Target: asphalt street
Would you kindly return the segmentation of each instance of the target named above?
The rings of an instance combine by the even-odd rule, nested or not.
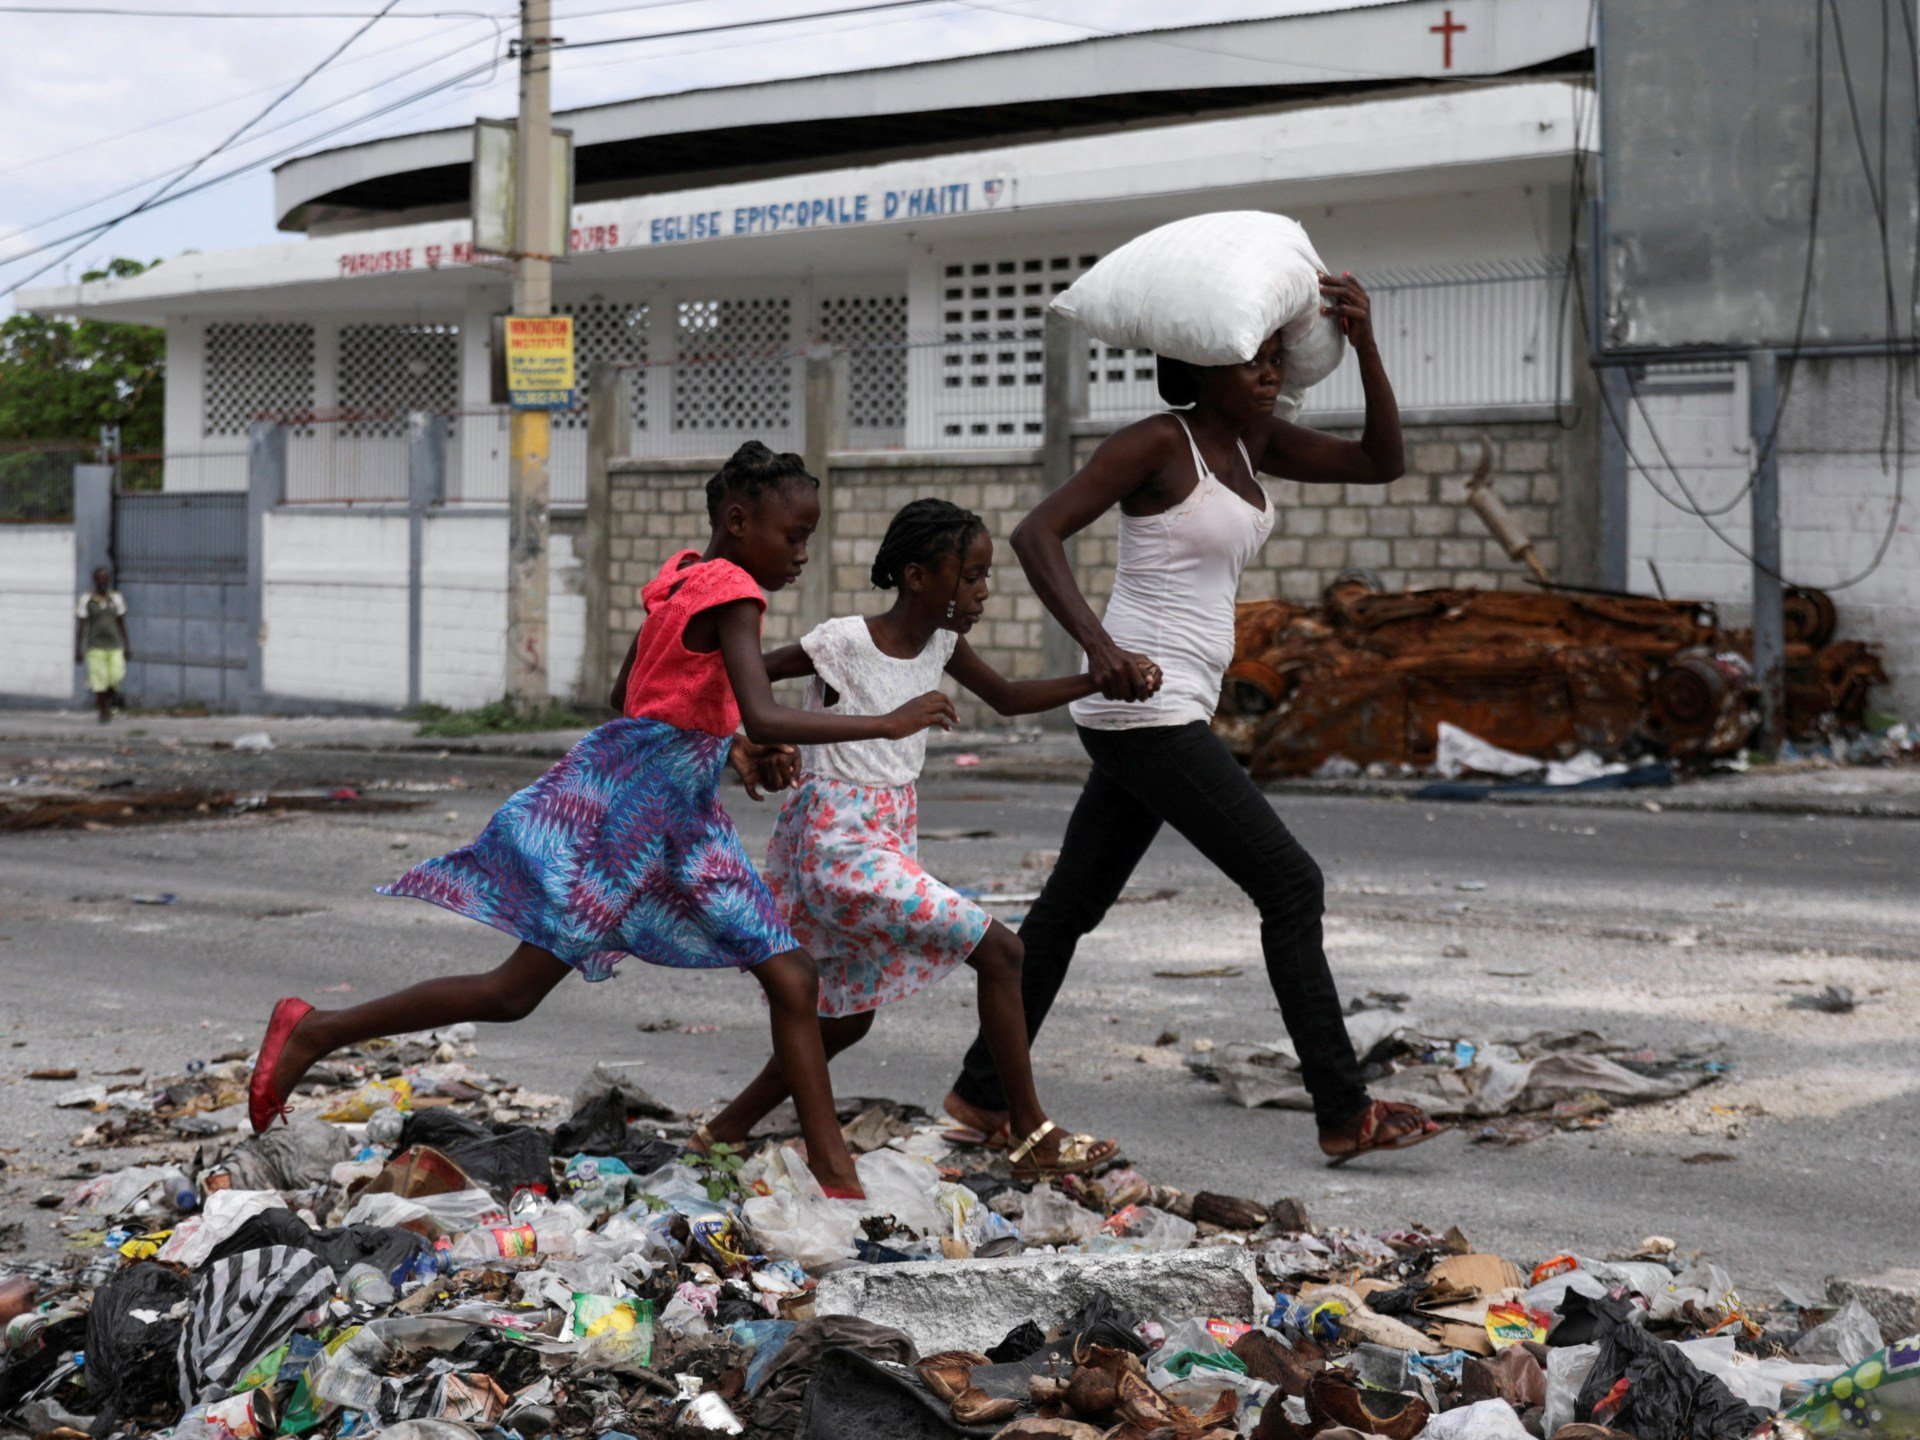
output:
[[[1413,1153],[1324,1169],[1305,1113],[1239,1109],[1182,1063],[1196,1041],[1260,1040],[1282,1033],[1249,906],[1180,839],[1163,835],[1106,925],[1089,939],[1035,1053],[1045,1100],[1063,1123],[1117,1137],[1149,1177],[1184,1188],[1302,1199],[1316,1220],[1362,1228],[1457,1224],[1475,1241],[1517,1257],[1620,1252],[1655,1232],[1718,1258],[1749,1286],[1911,1262],[1920,1174],[1919,823],[1898,820],[1543,807],[1501,808],[1281,795],[1275,805],[1328,872],[1328,949],[1344,994],[1406,993],[1406,1016],[1432,1032],[1481,1036],[1583,1027],[1666,1051],[1713,1051],[1729,1076],[1677,1102],[1616,1115],[1607,1127],[1498,1150],[1453,1133]],[[116,1163],[141,1157],[69,1148],[86,1117],[50,1106],[57,1086],[21,1078],[38,1066],[176,1073],[187,1061],[252,1046],[277,995],[339,1004],[428,976],[491,966],[509,949],[503,938],[426,905],[377,897],[372,886],[476,833],[499,800],[541,768],[535,759],[300,751],[269,756],[164,750],[134,742],[120,751],[0,744],[0,784],[11,774],[255,789],[345,785],[419,806],[387,813],[251,815],[158,825],[0,834],[0,1221],[0,1246],[44,1253],[55,1241],[31,1198],[65,1188],[78,1160]],[[606,985],[566,984],[526,1023],[481,1029],[479,1066],[564,1094],[595,1059],[642,1060],[658,1097],[687,1109],[719,1102],[759,1065],[767,1046],[757,987],[737,976],[676,973],[635,964]],[[922,787],[923,852],[937,875],[1001,892],[998,913],[1017,917],[1064,828],[1073,786],[979,779],[942,764]],[[835,1067],[838,1091],[936,1105],[974,1028],[970,979],[964,973],[883,1014],[870,1039]],[[1851,986],[1864,1003],[1844,1016],[1788,1008],[1789,997],[1830,983]],[[732,790],[728,801],[757,853],[775,813]],[[666,1019],[716,1031],[637,1033],[636,1025]],[[1155,973],[1221,967],[1238,972],[1203,979]],[[166,891],[177,904],[133,904]]]

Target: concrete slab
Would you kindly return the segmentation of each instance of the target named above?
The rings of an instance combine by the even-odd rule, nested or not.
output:
[[[947,1349],[984,1350],[999,1343],[1011,1329],[1031,1319],[1046,1329],[1070,1316],[1099,1291],[1141,1318],[1170,1323],[1197,1315],[1249,1321],[1264,1319],[1271,1303],[1257,1276],[1252,1255],[1235,1245],[1169,1253],[1117,1255],[1041,1254],[990,1259],[847,1267],[822,1279],[815,1294],[815,1311],[821,1315],[851,1314],[907,1332],[923,1355]]]

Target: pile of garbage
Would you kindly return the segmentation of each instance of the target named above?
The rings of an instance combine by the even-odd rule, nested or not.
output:
[[[1176,1191],[1122,1164],[1097,1177],[1021,1186],[992,1152],[953,1149],[924,1112],[889,1102],[852,1102],[843,1113],[867,1201],[828,1200],[791,1136],[699,1156],[686,1148],[687,1121],[650,1098],[626,1065],[596,1065],[569,1102],[510,1086],[476,1069],[467,1027],[349,1051],[313,1074],[287,1128],[239,1139],[247,1057],[231,1056],[166,1080],[62,1097],[100,1114],[80,1143],[152,1146],[155,1162],[92,1175],[44,1200],[73,1249],[59,1261],[0,1266],[0,1427],[54,1440],[164,1434],[178,1440],[259,1440],[272,1436],[407,1440],[632,1440],[704,1432],[758,1437],[1049,1440],[1418,1440],[1732,1440],[1763,1433],[1896,1439],[1920,1434],[1920,1336],[1891,1344],[1867,1309],[1791,1294],[1765,1306],[1717,1266],[1652,1236],[1634,1254],[1601,1260],[1572,1251],[1513,1260],[1477,1251],[1459,1231],[1359,1234],[1312,1224],[1298,1202]]]
[[[1710,603],[1574,590],[1492,591],[1462,589],[1386,592],[1369,572],[1351,571],[1336,579],[1316,606],[1271,599],[1238,606],[1234,662],[1226,673],[1216,728],[1257,777],[1313,774],[1329,763],[1424,770],[1435,766],[1444,722],[1505,751],[1549,761],[1589,752],[1607,761],[1639,755],[1686,762],[1737,754],[1747,745],[1759,718],[1750,632],[1724,629]],[[1804,747],[1868,733],[1870,690],[1888,678],[1872,644],[1836,638],[1838,619],[1831,599],[1820,591],[1795,589],[1785,605],[1786,734]]]

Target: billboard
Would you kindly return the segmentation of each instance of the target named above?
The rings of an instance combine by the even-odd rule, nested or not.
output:
[[[1694,349],[1819,348],[1914,340],[1917,256],[1920,252],[1920,120],[1916,0],[1739,0],[1735,3],[1677,3],[1673,0],[1606,0],[1599,5],[1597,64],[1601,128],[1599,343],[1609,353]]]

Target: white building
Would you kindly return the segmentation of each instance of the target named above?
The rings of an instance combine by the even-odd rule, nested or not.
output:
[[[1329,266],[1367,278],[1409,434],[1412,473],[1384,497],[1289,486],[1282,526],[1248,592],[1311,595],[1348,564],[1374,567],[1388,585],[1520,584],[1521,573],[1457,502],[1487,436],[1500,490],[1561,580],[1653,586],[1721,601],[1737,619],[1748,589],[1740,557],[1605,448],[1566,268],[1577,230],[1576,150],[1592,144],[1591,0],[1274,0],[1270,18],[1118,35],[1096,29],[1105,8],[1088,6],[1087,37],[1024,50],[638,99],[555,116],[576,138],[573,257],[555,270],[556,307],[576,317],[581,362],[620,361],[627,377],[635,472],[661,466],[612,528],[607,581],[621,592],[693,521],[660,486],[685,484],[688,458],[722,456],[747,437],[800,448],[802,355],[818,344],[851,351],[845,441],[857,486],[833,550],[836,605],[858,597],[863,537],[904,486],[948,484],[1002,527],[1031,502],[1041,424],[1039,318],[1047,299],[1114,244],[1167,219],[1217,208],[1272,208],[1303,220]],[[281,245],[182,255],[136,278],[25,293],[25,308],[165,325],[169,341],[166,488],[234,490],[245,483],[248,425],[262,415],[288,420],[285,495],[266,528],[264,689],[293,703],[477,702],[501,691],[507,426],[491,400],[489,322],[509,305],[505,267],[472,252],[467,208],[473,132],[464,127],[356,144],[286,162],[276,174]],[[1874,543],[1885,478],[1826,456],[1797,456],[1785,440],[1787,567],[1815,583],[1853,567]],[[1695,367],[1632,409],[1634,453],[1650,456],[1649,415],[1676,463],[1736,486],[1747,454],[1744,396],[1732,367]],[[585,483],[586,416],[556,416],[555,690],[597,693],[574,546]],[[1920,541],[1907,529],[1885,568],[1841,603],[1845,632],[1885,641],[1903,705],[1920,704]],[[406,414],[423,409],[448,417],[446,502],[416,563],[401,529],[366,529],[407,491]],[[1156,407],[1150,357],[1090,347],[1087,435]],[[1360,393],[1350,364],[1308,397],[1307,423],[1353,423]],[[1009,664],[1038,649],[1038,609],[1016,584],[1001,649]],[[411,658],[392,650],[409,583],[414,589]],[[631,617],[617,593],[606,612],[616,648]],[[633,510],[676,514],[646,530]]]
[[[1164,219],[1214,208],[1274,208],[1303,219],[1329,264],[1387,283],[1481,277],[1481,284],[1432,291],[1390,354],[1405,403],[1416,410],[1553,402],[1567,385],[1555,272],[1565,260],[1573,131],[1589,82],[1585,0],[1412,1],[1277,0],[1274,19],[1114,36],[917,65],[675,94],[558,114],[578,146],[573,259],[556,271],[556,304],[577,318],[583,357],[633,361],[636,448],[663,454],[721,453],[735,436],[791,437],[799,421],[789,358],[813,341],[897,347],[858,362],[852,443],[922,449],[1031,443],[1039,419],[1026,356],[955,352],[955,343],[1021,323],[1104,249]],[[297,434],[290,499],[394,497],[403,413],[417,407],[457,414],[454,498],[472,501],[504,496],[504,428],[490,404],[488,321],[509,303],[504,267],[472,255],[466,209],[473,133],[464,127],[357,144],[284,163],[275,175],[279,227],[300,237],[279,245],[183,255],[136,279],[30,292],[25,307],[166,325],[169,356],[167,487],[229,488],[237,484],[249,420],[264,413],[346,417]],[[1136,357],[1101,357],[1094,366],[1093,413],[1129,417],[1155,403]],[[555,501],[579,500],[581,416],[561,420]],[[1349,374],[1315,398],[1321,411],[1358,403]]]

